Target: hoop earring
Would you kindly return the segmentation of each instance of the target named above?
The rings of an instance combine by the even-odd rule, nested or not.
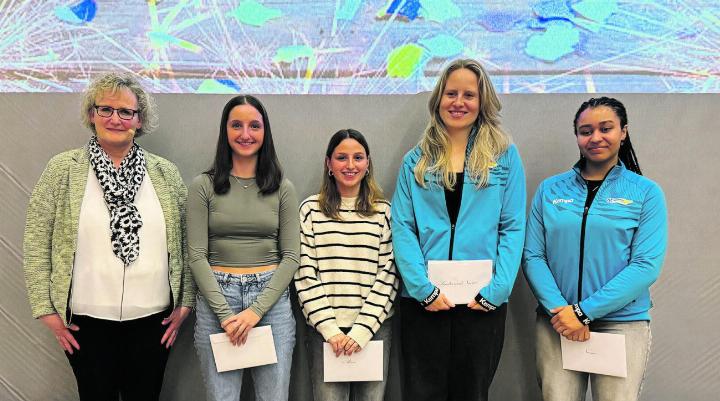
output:
[[[328,170],[328,176],[331,177],[333,176],[333,172],[330,170]]]
[[[369,170],[366,170],[365,177],[369,176],[370,172]]]

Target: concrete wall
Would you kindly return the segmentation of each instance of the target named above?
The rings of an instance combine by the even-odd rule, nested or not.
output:
[[[653,95],[617,95],[629,109],[630,130],[644,174],[663,186],[669,207],[670,241],[664,271],[652,290],[654,298],[652,352],[642,399],[648,401],[700,401],[717,399],[720,346],[717,306],[720,299],[720,276],[716,273],[720,254],[720,213],[715,205],[720,198],[718,146],[720,97],[716,95]],[[79,95],[57,94],[0,94],[0,303],[0,400],[75,400],[77,396],[72,371],[50,332],[30,316],[22,270],[22,238],[25,210],[29,195],[49,157],[64,150],[82,146],[91,134],[79,124]],[[288,177],[295,183],[301,198],[318,191],[324,149],[331,134],[341,128],[354,127],[368,136],[379,182],[391,197],[401,156],[416,143],[427,120],[426,93],[414,96],[261,96],[269,112],[277,149]],[[518,145],[525,164],[529,199],[543,178],[567,169],[575,162],[578,153],[570,125],[576,109],[589,95],[502,95],[504,123]],[[139,140],[144,147],[177,163],[186,182],[209,166],[216,140],[221,109],[229,97],[209,95],[157,95],[161,120],[160,131]],[[505,349],[491,393],[494,400],[540,400],[535,377],[533,342],[534,300],[521,273],[510,300]],[[193,317],[188,319],[168,363],[163,400],[203,400],[204,390],[192,341]],[[294,400],[311,400],[303,341],[305,325],[297,312],[298,334],[291,393]],[[397,346],[393,351],[387,400],[400,400]],[[252,399],[252,390],[243,395],[244,400]]]

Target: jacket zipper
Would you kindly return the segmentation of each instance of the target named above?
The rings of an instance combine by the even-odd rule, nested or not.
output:
[[[591,205],[589,205],[584,207],[584,208],[581,226],[580,242],[579,265],[578,288],[578,295],[577,302],[579,302],[583,299],[582,296],[582,282],[584,266],[584,246],[586,227],[586,223],[589,210]]]
[[[451,224],[450,229],[451,227],[450,236],[450,243],[448,256],[448,260],[453,260],[453,248],[454,242],[455,230],[456,224]]]
[[[584,208],[581,226],[580,242],[579,265],[578,288],[578,297],[577,302],[582,301],[582,282],[584,266],[584,247],[587,219],[590,208],[594,202],[594,198],[590,205],[585,206]],[[600,190],[605,182],[611,171],[613,171],[614,166],[606,172],[599,186],[595,191],[595,198],[599,194]],[[590,189],[586,182],[585,186],[587,194],[585,204],[590,194]]]
[[[460,201],[458,205],[458,211],[455,223],[451,222],[450,227],[450,240],[448,256],[448,260],[453,260],[453,253],[454,243],[455,231],[457,223],[460,219],[460,214],[462,202],[462,192],[464,188],[464,175],[463,177],[463,181],[461,181],[458,189],[456,189],[460,191]],[[448,218],[449,216],[449,210],[448,212]]]

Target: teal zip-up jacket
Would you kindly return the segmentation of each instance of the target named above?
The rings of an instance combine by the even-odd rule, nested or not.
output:
[[[25,278],[33,317],[57,313],[67,325],[67,311],[77,239],[80,212],[90,166],[86,148],[80,148],[58,154],[49,161],[33,191],[28,204],[23,246]],[[183,306],[194,307],[196,287],[187,264],[185,226],[185,206],[187,190],[175,165],[167,160],[145,151],[147,172],[152,182],[165,217],[169,265],[169,281],[172,297],[173,307]]]
[[[667,211],[663,192],[656,183],[627,169],[619,162],[607,175],[587,212],[585,236],[581,239],[581,227],[588,189],[577,164],[571,170],[544,180],[536,192],[529,217],[525,243],[523,268],[526,277],[542,309],[547,313],[555,307],[579,303],[583,311],[591,320],[624,321],[650,320],[651,302],[649,288],[659,275],[665,254],[667,239]],[[581,241],[583,241],[584,257],[580,276],[580,257]]]
[[[495,166],[490,169],[488,185],[479,189],[465,170],[460,209],[456,224],[451,256],[449,252],[451,245],[451,226],[447,210],[443,186],[430,174],[425,174],[426,188],[421,187],[415,180],[414,169],[422,153],[417,146],[406,154],[400,168],[392,204],[392,232],[395,261],[403,280],[402,295],[420,301],[428,297],[436,287],[428,280],[427,260],[448,260],[449,255],[455,260],[474,260],[489,259],[493,261],[493,274],[490,284],[480,290],[480,295],[496,307],[508,300],[520,265],[525,231],[526,184],[523,166],[516,146],[511,144],[507,151],[499,156]],[[467,147],[472,146],[472,137]]]

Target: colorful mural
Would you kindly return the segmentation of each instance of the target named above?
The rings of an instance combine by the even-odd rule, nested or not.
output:
[[[30,1],[0,0],[0,92],[79,92],[95,74],[113,70],[133,72],[156,93],[351,94],[406,94],[430,90],[446,61],[465,56],[481,60],[491,74],[498,90],[503,93],[598,92],[674,92],[689,93],[720,92],[720,3],[716,0],[681,1],[615,0],[464,1],[460,0],[235,0]]]

